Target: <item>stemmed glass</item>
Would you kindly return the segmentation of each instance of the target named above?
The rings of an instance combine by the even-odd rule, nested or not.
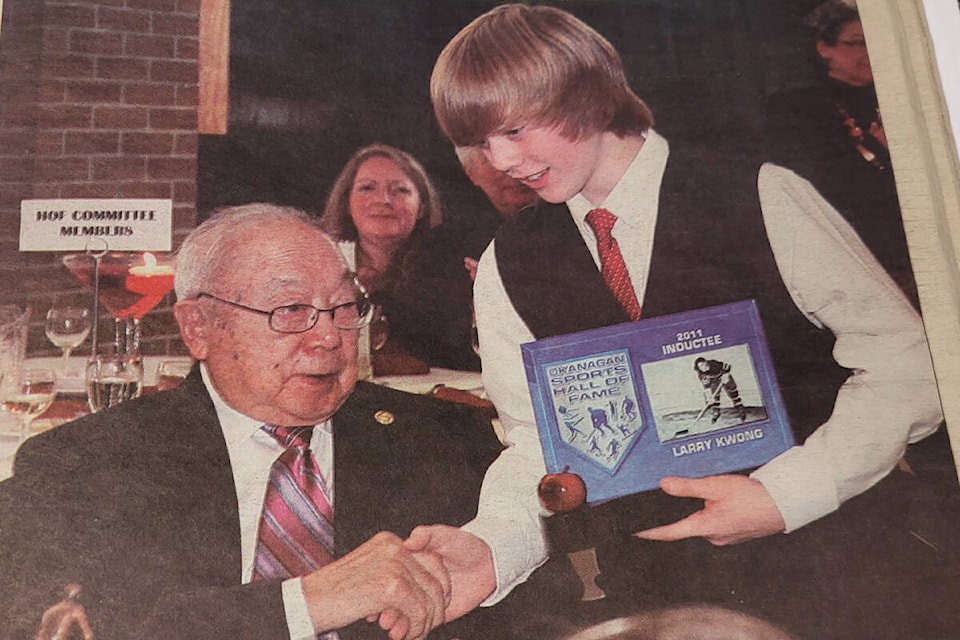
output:
[[[65,255],[62,263],[84,286],[97,289],[99,301],[115,320],[115,343],[118,352],[128,359],[139,360],[141,332],[140,321],[148,312],[155,308],[172,289],[174,281],[174,260],[173,255],[115,251],[94,255],[89,253]]]
[[[54,370],[42,368],[27,368],[18,374],[14,372],[7,373],[11,378],[2,382],[3,408],[12,414],[18,416],[20,424],[20,441],[24,440],[29,436],[32,421],[47,410],[54,401],[56,394],[56,374]]]
[[[49,310],[46,316],[45,331],[47,338],[55,345],[63,351],[63,363],[61,367],[61,375],[65,376],[72,375],[68,370],[69,357],[73,349],[81,345],[90,333],[91,325],[90,309],[80,307],[66,306],[68,307],[54,307]]]
[[[480,356],[480,350],[479,335],[476,316],[476,312],[472,310],[471,319],[471,331],[470,329],[471,345],[472,349],[476,355]]]
[[[387,317],[384,313],[381,305],[373,305],[373,312],[369,327],[370,335],[370,347],[371,351],[379,351],[386,343],[389,337],[390,329]]]
[[[156,375],[156,382],[157,390],[162,391],[171,389],[177,387],[185,379],[192,369],[193,363],[192,359],[177,359],[175,360],[164,360],[159,363]]]

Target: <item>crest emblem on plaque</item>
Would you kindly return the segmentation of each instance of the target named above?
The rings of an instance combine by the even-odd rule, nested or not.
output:
[[[610,473],[615,473],[620,464],[641,433],[644,425],[638,402],[628,352],[618,351],[565,362],[557,367],[557,376],[553,381],[553,408],[560,440],[584,458]]]

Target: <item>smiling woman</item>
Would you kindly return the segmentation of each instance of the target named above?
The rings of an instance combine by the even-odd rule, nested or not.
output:
[[[418,249],[427,231],[441,223],[442,215],[437,192],[420,163],[408,153],[389,146],[376,144],[362,148],[352,155],[334,182],[321,219],[322,228],[336,238],[363,285],[372,293],[380,293],[388,289],[401,278],[404,266]]]
[[[459,260],[452,265],[441,259],[435,228],[439,226],[442,215],[437,191],[421,164],[408,153],[387,145],[375,144],[361,148],[352,155],[334,182],[321,219],[322,228],[336,238],[350,266],[378,309],[371,331],[371,345],[374,341],[375,329],[389,327],[389,338],[385,338],[373,359],[374,373],[423,373],[428,365],[456,369],[473,368],[476,358],[470,346],[470,281]],[[452,275],[452,279],[438,278],[439,274]]]

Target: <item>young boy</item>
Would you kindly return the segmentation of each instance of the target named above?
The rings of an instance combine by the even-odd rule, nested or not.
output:
[[[440,126],[453,145],[479,147],[494,167],[534,189],[544,203],[505,222],[480,261],[475,290],[485,388],[496,405],[511,445],[487,472],[478,517],[465,527],[490,547],[498,583],[493,600],[519,582],[546,556],[535,489],[545,470],[518,345],[539,338],[749,298],[757,299],[797,442],[801,443],[749,475],[663,479],[665,494],[703,499],[703,508],[687,518],[656,528],[635,525],[636,536],[597,540],[601,587],[623,610],[697,600],[742,607],[813,637],[933,637],[939,627],[925,619],[939,600],[926,583],[945,562],[944,547],[935,552],[910,534],[921,530],[904,505],[916,505],[911,478],[896,467],[908,446],[935,432],[943,418],[919,316],[844,221],[809,184],[787,170],[701,149],[674,147],[654,130],[652,113],[627,84],[619,55],[602,36],[567,12],[554,8],[507,4],[491,10],[463,29],[442,51],[431,78],[431,96]],[[619,501],[620,527],[669,517],[668,512],[651,514],[647,495]],[[877,578],[876,571],[906,573],[896,584]],[[835,599],[820,592],[827,584],[845,595]]]

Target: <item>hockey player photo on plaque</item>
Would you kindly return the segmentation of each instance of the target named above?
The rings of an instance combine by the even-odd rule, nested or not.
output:
[[[748,300],[539,340],[521,346],[547,469],[551,473],[566,471],[580,476],[586,485],[588,505],[656,488],[664,476],[701,477],[758,467],[794,444],[756,304]]]

